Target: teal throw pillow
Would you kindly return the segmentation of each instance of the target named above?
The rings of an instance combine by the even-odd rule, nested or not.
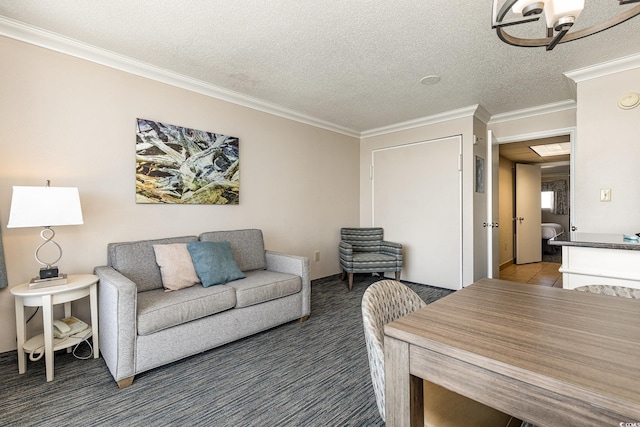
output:
[[[195,270],[203,286],[208,287],[214,285],[223,284],[235,280],[245,278],[245,276],[238,267],[234,259],[229,242],[193,242],[187,243],[187,248],[191,256]]]

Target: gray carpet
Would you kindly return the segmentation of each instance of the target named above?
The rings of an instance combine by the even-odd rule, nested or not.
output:
[[[334,277],[312,282],[312,311],[310,319],[305,323],[293,322],[233,343],[139,375],[130,387],[119,391],[102,359],[77,360],[62,351],[55,355],[55,381],[46,383],[44,361],[28,362],[26,375],[17,374],[17,359],[15,351],[0,354],[0,425],[9,426],[254,426],[384,426],[379,416],[370,379],[362,326],[360,304],[364,291],[369,284],[378,279],[369,275],[356,275],[352,292],[348,292],[346,283]],[[408,283],[425,301],[430,302],[449,294],[448,290]]]

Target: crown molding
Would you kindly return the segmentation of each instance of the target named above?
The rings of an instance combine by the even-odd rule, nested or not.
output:
[[[480,120],[485,124],[488,124],[491,118],[491,114],[480,105],[478,105],[476,110],[474,116]]]
[[[475,115],[476,111],[480,108],[478,104],[472,106],[466,107],[430,116],[407,121],[394,124],[387,126],[364,131],[360,135],[361,138],[365,138],[383,135],[396,132],[413,129],[419,127],[456,119],[467,117]]]
[[[640,54],[635,54],[610,61],[578,69],[563,73],[569,79],[576,83],[613,74],[637,68],[640,68]]]
[[[503,122],[528,118],[541,115],[571,110],[575,110],[578,106],[574,100],[566,100],[555,103],[547,104],[526,109],[519,110],[493,115],[489,121],[488,124],[492,125]]]
[[[560,136],[569,135],[572,142],[575,138],[575,127],[570,127],[564,128],[551,129],[543,131],[536,132],[506,137],[497,137],[496,140],[499,144],[511,143],[534,140],[539,139],[556,137]]]
[[[4,17],[0,17],[0,35],[105,66],[184,89],[228,102],[298,122],[356,138],[360,137],[360,133],[351,129],[311,117],[277,105],[269,103],[195,79],[173,72],[103,49],[51,32]]]

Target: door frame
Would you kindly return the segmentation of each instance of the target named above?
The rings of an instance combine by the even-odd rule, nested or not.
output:
[[[488,166],[487,181],[487,245],[487,277],[492,278],[499,278],[499,234],[498,230],[499,224],[499,203],[498,199],[499,187],[499,181],[498,177],[499,169],[499,143],[495,134],[491,129],[487,129],[487,162]]]
[[[569,135],[571,145],[569,187],[570,188],[569,201],[570,210],[569,223],[569,230],[564,231],[574,233],[570,230],[576,225],[575,220],[576,216],[575,203],[576,194],[575,179],[576,138],[576,127],[569,127],[565,128],[560,128],[524,134],[513,135],[506,137],[501,137],[493,131],[493,141],[487,142],[490,144],[494,142],[499,145],[504,144],[560,136],[565,135]],[[499,198],[499,191],[497,185],[492,196],[494,198]],[[493,165],[488,166],[492,169],[487,173],[492,173]],[[494,240],[493,245],[499,244]]]

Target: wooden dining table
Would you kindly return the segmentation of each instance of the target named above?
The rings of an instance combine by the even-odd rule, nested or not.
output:
[[[384,338],[386,426],[423,426],[423,389],[423,379],[440,385],[448,389],[540,427],[573,426],[640,426],[640,300],[630,299],[493,279],[483,279],[386,325]]]

